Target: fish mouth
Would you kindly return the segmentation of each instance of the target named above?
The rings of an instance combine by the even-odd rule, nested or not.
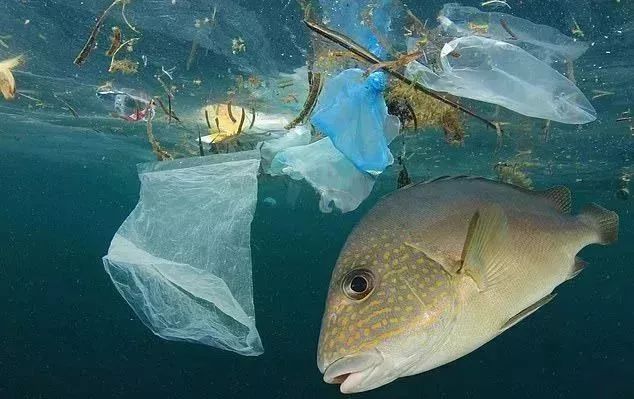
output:
[[[333,362],[325,368],[323,379],[327,384],[340,384],[340,391],[343,393],[351,393],[364,391],[372,388],[365,384],[367,378],[383,360],[383,357],[377,349],[369,352],[341,357]]]

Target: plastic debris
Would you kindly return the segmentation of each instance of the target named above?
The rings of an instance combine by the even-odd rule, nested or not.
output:
[[[115,89],[110,86],[106,86],[98,89],[96,93],[97,97],[111,107],[113,116],[132,122],[146,121],[147,117],[147,113],[151,98],[145,93],[139,90],[123,88],[121,89]]]
[[[264,351],[255,324],[251,270],[250,227],[257,198],[257,176],[259,165],[259,151],[249,151],[139,165],[139,175],[141,186],[139,202],[114,236],[107,255],[103,259],[104,265],[116,288],[147,327],[160,337],[170,340],[196,342],[236,352],[243,355],[259,355]]]
[[[12,70],[18,66],[22,60],[22,56],[12,58],[0,62],[0,90],[5,100],[10,100],[14,99],[16,91],[16,85]]]
[[[375,180],[372,176],[361,171],[334,146],[331,139],[327,137],[308,145],[292,147],[280,152],[273,158],[270,169],[270,175],[286,175],[295,180],[305,179],[320,195],[319,209],[326,214],[333,211],[333,205],[344,213],[356,209],[372,190]]]
[[[387,76],[382,72],[374,72],[366,78],[362,69],[347,69],[334,78],[326,82],[311,121],[316,129],[329,137],[336,148],[340,151],[361,170],[373,174],[378,174],[395,161],[388,147],[389,142],[399,133],[400,123],[397,117],[388,115],[383,93],[387,85]]]
[[[456,3],[444,4],[438,19],[444,31],[451,36],[462,36],[477,35],[497,40],[506,41],[523,48],[538,58],[550,63],[556,60],[564,60],[573,61],[582,55],[589,48],[586,43],[567,36],[550,26],[536,24],[528,20],[516,17],[508,14],[496,12],[484,12],[472,7],[463,6]]]
[[[468,36],[455,39],[444,45],[441,52],[441,69],[437,73],[417,62],[409,63],[406,74],[426,87],[455,95],[500,105],[524,115],[571,124],[583,124],[596,120],[595,110],[580,90],[569,80],[545,63],[518,47],[509,43],[478,36]]]
[[[300,125],[288,131],[281,131],[279,137],[263,142],[258,146],[260,150],[262,170],[266,173],[270,173],[270,168],[273,158],[280,152],[288,148],[292,147],[308,145],[310,143],[311,137],[310,129],[305,125]]]

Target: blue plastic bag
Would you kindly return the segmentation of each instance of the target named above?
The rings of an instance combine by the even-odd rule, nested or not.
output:
[[[330,138],[336,148],[348,158],[358,169],[375,175],[380,173],[388,166],[393,163],[393,157],[388,147],[389,142],[397,135],[400,128],[398,118],[388,115],[383,93],[387,85],[387,78],[384,72],[374,72],[366,78],[362,69],[347,69],[326,83],[311,121],[315,128]]]

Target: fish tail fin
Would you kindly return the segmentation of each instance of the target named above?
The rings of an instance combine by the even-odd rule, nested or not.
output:
[[[618,215],[614,212],[606,209],[594,203],[591,203],[583,208],[578,218],[596,234],[596,243],[603,245],[607,245],[616,241],[618,237],[619,219]]]

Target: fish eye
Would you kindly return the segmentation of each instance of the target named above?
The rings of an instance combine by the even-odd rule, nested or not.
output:
[[[342,287],[346,296],[354,300],[361,300],[368,296],[374,288],[374,277],[371,271],[366,269],[356,269],[349,272],[344,278]]]

